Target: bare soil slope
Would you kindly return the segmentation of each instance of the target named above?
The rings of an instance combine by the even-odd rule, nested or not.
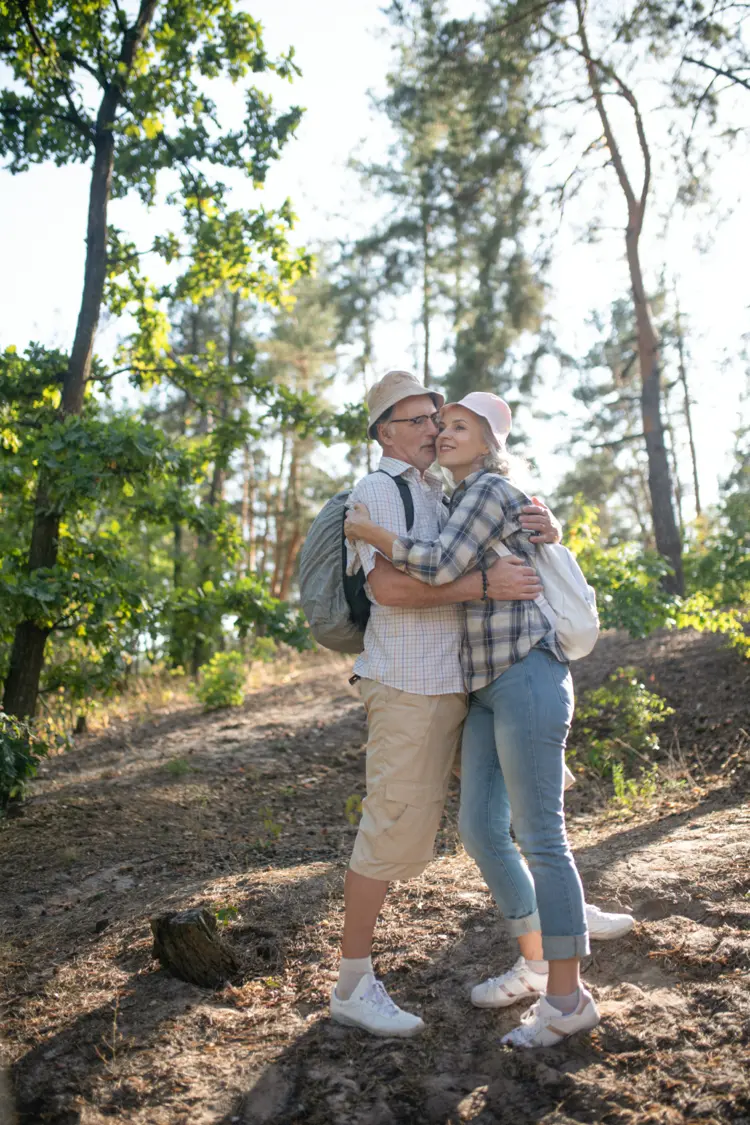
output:
[[[620,664],[637,664],[677,709],[662,743],[688,784],[666,789],[649,809],[622,814],[602,804],[596,787],[579,787],[570,800],[571,829],[590,901],[631,909],[639,921],[629,938],[596,947],[585,973],[605,1016],[600,1029],[555,1049],[519,1054],[499,1047],[499,1038],[518,1018],[518,1008],[501,1014],[472,1010],[466,995],[473,981],[509,966],[513,953],[477,871],[456,843],[454,793],[441,832],[437,858],[420,880],[393,889],[375,951],[378,969],[395,998],[425,1015],[428,1031],[416,1041],[382,1041],[330,1024],[325,1013],[340,936],[342,879],[354,831],[345,814],[346,799],[363,791],[364,716],[343,660],[310,660],[276,686],[255,693],[242,709],[206,715],[185,708],[80,740],[75,750],[50,762],[22,813],[0,825],[2,1021],[23,1122],[92,1125],[114,1121],[143,1125],[300,1125],[420,1123],[698,1123],[750,1122],[750,835],[750,669],[714,639],[685,632],[637,642],[609,635],[575,671],[579,687],[594,685]],[[212,993],[172,979],[151,960],[150,914],[199,904],[239,912],[226,929],[244,965],[236,984]]]

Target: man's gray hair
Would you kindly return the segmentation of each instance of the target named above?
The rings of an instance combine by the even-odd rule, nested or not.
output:
[[[379,426],[388,422],[392,416],[395,404],[387,408],[372,425],[375,441],[383,448],[383,444],[380,437]]]

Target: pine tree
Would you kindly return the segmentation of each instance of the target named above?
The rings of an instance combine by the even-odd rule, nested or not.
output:
[[[537,328],[543,293],[538,272],[527,251],[524,237],[534,208],[526,177],[526,161],[540,139],[529,126],[525,57],[494,42],[481,55],[468,49],[466,25],[448,19],[446,4],[417,0],[412,4],[393,4],[389,11],[396,33],[398,65],[389,76],[389,94],[377,104],[392,126],[396,139],[386,163],[359,166],[367,185],[389,202],[388,220],[355,248],[358,256],[378,265],[382,289],[396,294],[418,291],[421,338],[421,376],[426,385],[435,381],[436,340],[448,331],[454,358],[445,381],[450,397],[474,388],[506,389],[508,351],[526,329]]]
[[[303,279],[293,290],[294,303],[275,314],[271,334],[257,341],[261,374],[301,399],[322,403],[335,374],[337,324],[335,300],[326,277]],[[275,540],[270,585],[272,592],[283,600],[288,598],[298,555],[313,514],[310,501],[315,499],[317,473],[311,461],[316,439],[289,426],[282,426],[279,435],[281,442],[280,464],[273,503]]]
[[[607,540],[638,538],[646,548],[654,546],[647,477],[647,460],[641,420],[637,339],[631,304],[625,297],[615,301],[606,320],[598,313],[592,316],[590,324],[600,337],[578,364],[571,365],[578,381],[572,392],[574,398],[586,408],[586,420],[565,439],[565,450],[576,458],[574,466],[565,476],[556,490],[563,515],[578,495],[600,509],[600,527]]]

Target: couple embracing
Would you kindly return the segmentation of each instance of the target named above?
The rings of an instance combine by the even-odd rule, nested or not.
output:
[[[424,1028],[421,1018],[396,1006],[372,971],[371,953],[374,930],[390,881],[418,877],[429,863],[458,750],[461,754],[460,838],[475,860],[519,948],[519,958],[508,971],[475,986],[470,999],[479,1007],[502,1008],[532,997],[536,1002],[503,1041],[518,1047],[549,1046],[600,1022],[595,1001],[579,979],[580,959],[589,953],[589,929],[606,938],[631,927],[630,916],[605,915],[585,904],[581,881],[567,840],[563,807],[565,742],[573,713],[573,692],[568,663],[536,599],[543,592],[534,567],[535,542],[557,542],[561,531],[547,509],[514,486],[505,442],[511,427],[511,411],[499,396],[477,391],[450,405],[407,372],[392,371],[368,392],[369,432],[384,450],[380,467],[355,486],[346,523],[349,572],[363,568],[371,610],[362,653],[354,664],[368,721],[366,798],[345,884],[345,919],[339,975],[330,999],[333,1019],[383,1036],[411,1036]],[[429,471],[436,458],[457,485],[446,505],[441,477]],[[414,508],[410,531],[399,489],[388,476],[406,481]]]

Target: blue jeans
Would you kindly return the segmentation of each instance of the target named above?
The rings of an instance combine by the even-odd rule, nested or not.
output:
[[[543,650],[533,649],[524,659],[514,664],[490,684],[472,693],[462,741],[460,834],[466,850],[475,860],[514,936],[541,929],[545,959],[554,960],[585,956],[589,951],[582,885],[567,839],[563,807],[564,749],[574,705],[572,681],[568,667]],[[511,820],[523,860],[510,834]]]

